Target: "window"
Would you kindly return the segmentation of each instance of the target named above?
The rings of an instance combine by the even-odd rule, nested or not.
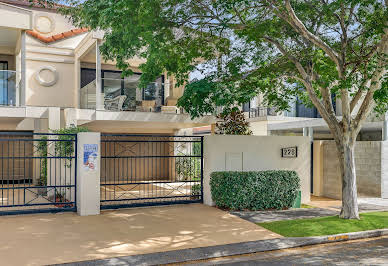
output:
[[[134,73],[133,75],[123,78],[121,77],[122,71],[102,70],[101,76],[102,78],[102,92],[104,93],[105,99],[113,99],[121,95],[127,96],[123,104],[124,110],[128,110],[135,111],[137,105],[141,104],[141,101],[155,100],[156,107],[161,107],[164,103],[164,76],[159,77],[154,83],[152,83],[142,90],[139,89],[140,78],[141,74],[139,73]],[[81,88],[85,86],[96,79],[96,69],[81,68]]]
[[[7,105],[8,103],[8,62],[6,61],[0,61],[0,105]]]

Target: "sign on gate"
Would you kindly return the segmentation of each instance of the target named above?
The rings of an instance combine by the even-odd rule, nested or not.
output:
[[[84,144],[84,149],[83,160],[84,170],[89,171],[97,171],[98,169],[98,145],[96,144]]]

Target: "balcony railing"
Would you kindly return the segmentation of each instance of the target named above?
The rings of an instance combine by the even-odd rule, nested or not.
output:
[[[256,108],[250,108],[249,114],[249,118],[263,117],[270,116],[276,116],[278,115],[276,109],[277,108],[271,107],[258,107]]]
[[[150,83],[146,88],[140,89],[137,86],[138,83],[132,82],[122,79],[102,78],[102,93],[100,94],[101,100],[100,98],[101,103],[104,103],[104,109],[111,111],[126,111],[149,112],[179,113],[178,107],[170,106],[164,106],[164,83],[158,82]],[[96,109],[96,82],[95,80],[81,88],[80,95],[80,105],[81,109]]]
[[[0,70],[0,106],[18,106],[20,101],[20,75],[17,74],[19,73],[15,71],[5,70]]]

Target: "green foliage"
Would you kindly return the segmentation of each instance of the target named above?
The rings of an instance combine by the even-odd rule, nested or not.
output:
[[[38,143],[37,147],[37,151],[40,157],[44,157],[40,160],[39,167],[40,165],[40,174],[38,182],[38,186],[46,186],[47,184],[47,150],[48,146],[47,141],[47,136],[43,136],[39,142]]]
[[[280,209],[290,208],[297,196],[300,185],[300,179],[296,172],[292,171],[259,171],[255,172],[212,172],[210,182],[212,197],[216,205],[221,208],[227,208],[233,210],[257,210]]]
[[[201,170],[201,163],[200,158],[192,157],[177,157],[175,160],[175,167],[176,173],[178,176],[179,180],[195,180],[200,178]],[[179,153],[178,156],[188,156],[182,153]]]
[[[222,114],[218,117],[224,121],[216,123],[216,126],[219,131],[218,133],[220,134],[233,135],[252,135],[252,131],[250,130],[249,123],[246,119],[244,114],[241,111],[238,110],[234,111],[229,112],[231,113]]]
[[[191,194],[192,198],[196,199],[200,199],[201,191],[201,184],[194,184],[193,186],[192,184],[191,190]]]
[[[289,110],[289,103],[297,98],[305,104],[311,105],[310,97],[305,90],[306,81],[290,57],[296,58],[308,73],[314,73],[311,83],[317,95],[321,98],[321,88],[328,88],[337,98],[341,91],[347,90],[350,94],[354,94],[354,90],[371,90],[367,82],[379,68],[377,61],[386,55],[376,52],[386,27],[388,15],[388,9],[385,2],[380,0],[344,0],[322,1],[316,0],[298,1],[294,0],[290,1],[296,15],[308,31],[316,35],[340,58],[342,67],[338,68],[327,52],[315,43],[308,40],[288,22],[289,14],[283,15],[286,10],[285,1],[237,0],[194,1],[188,0],[98,0],[77,1],[69,0],[70,8],[62,8],[63,13],[68,14],[76,25],[106,31],[101,51],[105,59],[115,60],[118,67],[128,74],[132,72],[127,61],[136,56],[145,58],[146,62],[139,66],[142,73],[141,82],[144,86],[165,72],[176,77],[178,86],[188,83],[179,104],[194,117],[214,112],[217,107],[223,107],[226,111],[247,101],[259,93],[264,94],[264,105],[282,110]],[[387,74],[381,78],[381,87],[375,91],[376,110],[383,112],[387,110]],[[198,79],[189,80],[190,75],[194,70],[197,74]],[[282,46],[286,53],[282,52],[276,44]],[[379,67],[387,69],[386,63]]]
[[[201,172],[201,158],[197,157],[189,157],[192,156],[200,156],[201,154],[201,143],[197,142],[193,142],[193,146],[191,147],[192,151],[187,154],[183,153],[179,153],[178,156],[183,156],[181,157],[177,157],[175,160],[175,169],[176,173],[178,176],[179,180],[200,180]],[[188,157],[183,157],[186,156]]]
[[[286,237],[299,237],[318,236],[363,231],[388,228],[388,212],[372,212],[370,213],[364,213],[360,214],[360,220],[341,219],[337,216],[333,216],[320,218],[304,219],[281,221],[262,223],[258,223],[258,225]]]
[[[88,129],[84,127],[79,127],[71,126],[73,127],[58,129],[60,130],[53,130],[52,132],[56,134],[62,134],[58,136],[58,140],[62,140],[60,141],[56,141],[55,144],[55,156],[65,157],[69,157],[73,156],[75,143],[74,142],[74,135],[70,135],[72,134],[76,134],[80,132],[88,132]],[[70,167],[71,167],[72,159],[66,159],[65,164],[65,166]]]
[[[217,107],[222,107],[224,116],[235,110],[235,106],[248,102],[258,93],[257,89],[253,87],[248,88],[245,90],[241,90],[232,83],[228,84],[214,82],[210,81],[210,77],[205,79],[194,81],[187,84],[183,96],[178,101],[178,106],[183,108],[194,118],[199,117],[205,114],[213,114],[217,111]]]

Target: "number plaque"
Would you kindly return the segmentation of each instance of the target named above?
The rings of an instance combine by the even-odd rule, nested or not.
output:
[[[281,154],[283,158],[296,158],[297,156],[297,147],[289,147],[285,148],[282,148],[281,150]]]

